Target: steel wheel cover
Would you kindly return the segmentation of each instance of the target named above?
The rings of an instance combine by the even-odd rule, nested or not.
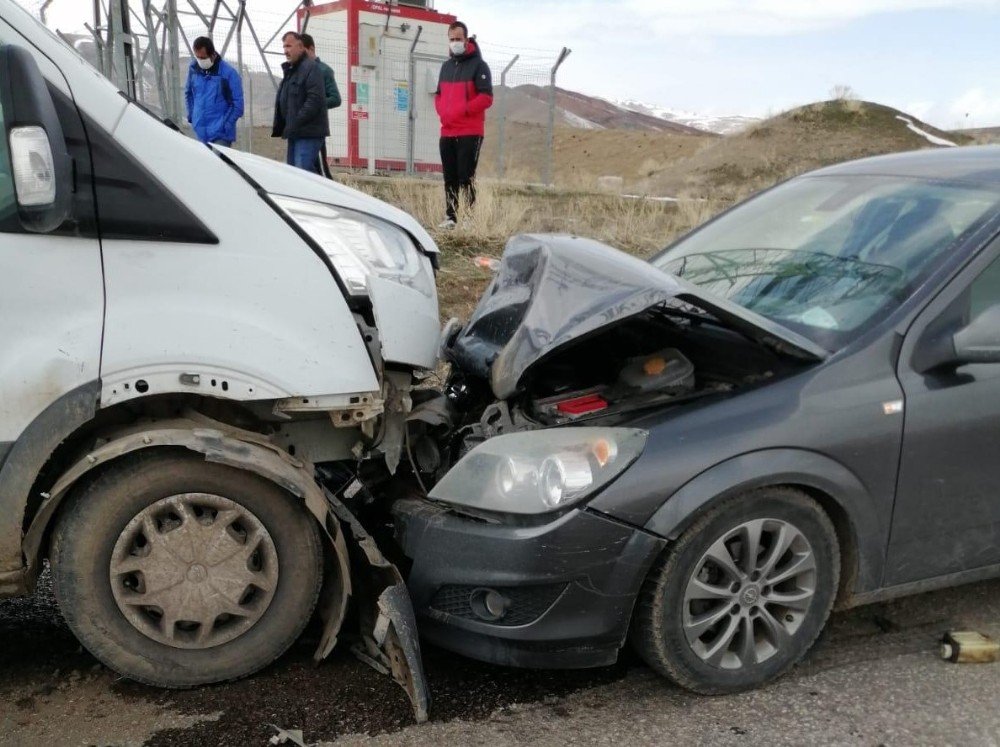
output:
[[[682,624],[686,639],[693,652],[704,662],[720,669],[737,670],[763,663],[790,645],[791,639],[806,618],[816,590],[816,559],[810,543],[801,531],[786,521],[775,519],[756,519],[737,526],[715,541],[698,561],[686,585],[683,602]]]
[[[112,593],[121,613],[142,634],[165,645],[186,649],[206,649],[231,641],[251,628],[265,613],[273,597],[278,581],[278,559],[273,540],[261,522],[249,510],[222,496],[199,493],[186,493],[163,498],[140,512],[125,526],[114,547],[109,568]]]

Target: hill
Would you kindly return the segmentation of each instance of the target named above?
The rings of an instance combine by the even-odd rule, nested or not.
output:
[[[707,131],[595,97],[556,87],[556,124],[584,130],[605,129],[650,132],[663,132],[681,135],[706,136]],[[548,120],[549,87],[526,84],[514,87],[495,87],[495,98],[498,103],[502,97],[504,111],[508,122],[533,125],[546,125]],[[489,111],[489,118],[498,119],[501,108],[498,104]]]
[[[973,138],[961,133],[946,133],[893,108],[869,102],[849,100],[833,100],[800,107],[763,121],[738,134],[714,140],[695,153],[673,161],[641,183],[640,188],[648,194],[714,196],[721,190],[745,194],[798,174],[830,164],[880,154],[932,147],[942,147],[945,143],[960,145],[973,142]]]

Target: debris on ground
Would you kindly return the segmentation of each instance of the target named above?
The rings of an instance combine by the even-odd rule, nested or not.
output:
[[[942,641],[940,652],[942,659],[955,663],[989,663],[997,661],[1000,656],[1000,643],[988,636],[975,631],[951,631],[946,634]]]
[[[273,724],[269,724],[270,728],[275,730],[276,734],[270,738],[269,745],[275,745],[292,744],[298,747],[308,747],[304,741],[303,731],[298,729],[288,730],[283,729]]]

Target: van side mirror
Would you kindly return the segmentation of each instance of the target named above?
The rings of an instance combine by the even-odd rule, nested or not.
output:
[[[12,172],[20,220],[25,230],[41,233],[52,231],[64,222],[71,214],[73,183],[72,160],[68,153],[61,125],[46,83],[35,60],[28,51],[15,45],[2,45],[0,49],[0,101],[2,105],[4,137],[9,147]]]
[[[953,335],[953,340],[955,355],[955,362],[959,365],[977,363],[1000,363],[1000,303],[988,308],[977,316],[971,323]]]

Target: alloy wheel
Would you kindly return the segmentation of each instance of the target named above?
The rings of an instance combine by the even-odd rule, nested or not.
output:
[[[682,623],[686,640],[696,655],[707,664],[724,670],[737,670],[763,663],[788,646],[807,614],[816,591],[816,561],[813,549],[803,533],[789,522],[776,519],[756,519],[739,525],[720,537],[703,553],[687,583],[684,594]]]

